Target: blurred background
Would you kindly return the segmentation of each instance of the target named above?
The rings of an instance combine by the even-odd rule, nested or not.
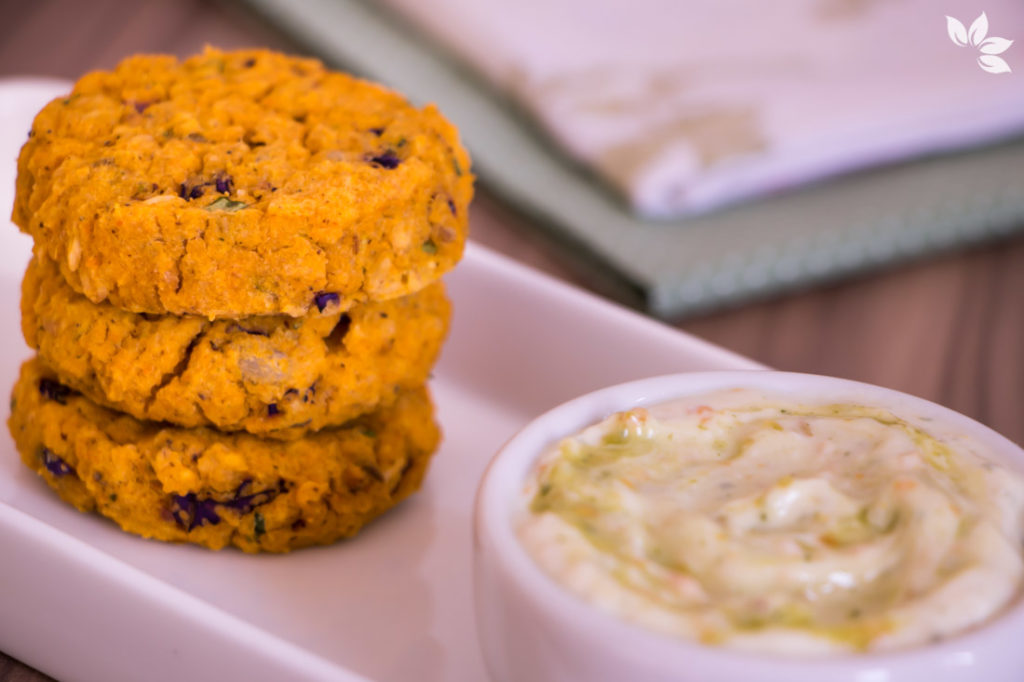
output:
[[[1,1],[0,77],[36,76],[72,79],[139,51],[192,55],[208,44],[223,48],[255,46],[311,55],[395,86],[419,104],[433,100],[461,129],[480,178],[471,218],[471,238],[535,267],[774,367],[854,378],[914,393],[966,413],[1023,442],[1024,366],[1024,49],[1024,4],[1017,0],[788,0],[771,3],[721,1],[449,0],[41,0],[30,2]],[[0,656],[0,681],[41,679],[34,672]]]

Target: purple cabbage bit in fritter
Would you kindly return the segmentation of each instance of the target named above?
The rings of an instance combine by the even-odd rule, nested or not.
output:
[[[181,183],[179,187],[179,197],[186,200],[196,199],[204,195],[204,191],[202,184],[199,184],[192,186],[186,183]]]
[[[40,457],[45,468],[55,477],[60,477],[74,473],[74,469],[68,464],[63,459],[44,446],[40,449]]]
[[[236,490],[233,498],[221,503],[224,506],[235,509],[242,514],[250,512],[253,508],[270,502],[281,492],[285,490],[285,485],[283,480],[279,482],[279,487],[276,489],[272,488],[250,493],[248,491],[252,485],[251,479],[246,479]]]
[[[246,479],[236,490],[233,496],[229,499],[221,501],[207,498],[201,499],[192,492],[182,495],[172,495],[172,515],[178,525],[187,532],[206,523],[213,525],[221,520],[216,508],[220,506],[236,510],[240,514],[246,514],[261,505],[269,503],[280,493],[286,491],[287,485],[282,479],[277,487],[251,493],[247,492],[252,484],[251,479]]]
[[[454,202],[450,197],[447,201],[450,211],[451,212],[453,216],[457,216],[457,211],[456,206]]]
[[[320,312],[323,312],[330,303],[338,304],[340,300],[339,294],[335,292],[320,292],[314,296],[314,302]]]
[[[41,395],[60,404],[65,404],[66,398],[73,393],[72,389],[54,380],[47,378],[41,378],[38,387]]]
[[[209,499],[197,499],[196,494],[191,492],[184,495],[172,495],[172,514],[176,522],[182,529],[189,531],[206,523],[214,525],[220,522],[220,518],[215,509],[217,501]]]
[[[380,167],[387,169],[395,169],[401,162],[401,160],[393,151],[389,150],[381,154],[374,156],[369,159],[370,162]]]
[[[142,101],[138,101],[133,103],[136,111],[141,114],[150,106],[151,102]]]
[[[226,194],[231,192],[233,184],[233,178],[229,175],[220,175],[215,180],[215,188],[218,193]]]
[[[268,416],[275,416],[281,413],[276,403],[271,403],[267,405],[267,412]]]
[[[370,128],[369,131],[370,132],[378,137],[382,135],[384,131],[384,127],[373,127],[375,128]]]

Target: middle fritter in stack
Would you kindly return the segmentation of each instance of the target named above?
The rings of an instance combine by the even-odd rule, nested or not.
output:
[[[96,510],[143,537],[278,552],[346,537],[417,488],[439,437],[425,383],[447,330],[451,310],[439,278],[461,255],[472,188],[467,159],[451,127],[433,109],[417,110],[382,88],[325,70],[319,63],[261,51],[209,52],[183,62],[162,56],[126,59],[114,72],[86,75],[68,98],[54,101],[39,114],[19,162],[15,221],[36,241],[36,255],[24,277],[22,308],[24,337],[40,356],[25,365],[15,391],[10,425],[23,459],[67,500],[82,510]]]

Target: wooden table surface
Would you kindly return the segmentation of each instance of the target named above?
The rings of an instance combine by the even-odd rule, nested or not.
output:
[[[1021,444],[1024,438],[1024,236],[877,273],[838,284],[676,323],[681,329],[780,369],[835,375],[884,385],[936,401],[984,422]],[[43,0],[20,2],[3,0],[0,27],[0,75],[35,75],[74,78],[87,69],[112,67],[123,56],[136,52],[194,53],[208,43],[226,48],[258,45],[295,52],[304,51],[239,5],[191,0]],[[471,213],[472,238],[553,275],[587,287],[587,278],[571,269],[529,224],[481,190]],[[0,653],[0,682],[30,682],[49,678]]]

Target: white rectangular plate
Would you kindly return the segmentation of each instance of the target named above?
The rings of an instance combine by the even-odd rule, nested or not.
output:
[[[560,402],[601,386],[660,373],[712,369],[758,369],[755,363],[600,300],[471,244],[462,264],[447,279],[455,313],[452,331],[431,384],[445,438],[422,491],[351,541],[281,556],[251,556],[230,550],[219,552],[143,540],[126,534],[102,518],[81,514],[63,503],[20,462],[8,435],[0,438],[0,649],[62,680],[140,680],[225,679],[272,680],[311,679],[399,681],[484,680],[486,676],[476,640],[471,584],[471,510],[476,485],[492,453],[526,421]],[[35,111],[67,84],[21,80],[0,83],[0,211],[9,215],[16,155]],[[9,390],[21,360],[30,355],[18,332],[20,277],[30,253],[30,241],[8,225],[0,235],[0,319],[6,320],[0,363],[0,388]]]

